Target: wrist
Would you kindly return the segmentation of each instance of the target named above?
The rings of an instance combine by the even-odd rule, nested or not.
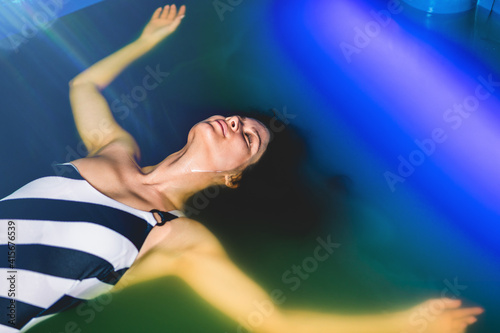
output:
[[[132,42],[131,45],[132,45],[145,53],[146,53],[153,49],[158,43],[156,43],[150,38],[145,37],[141,36]]]

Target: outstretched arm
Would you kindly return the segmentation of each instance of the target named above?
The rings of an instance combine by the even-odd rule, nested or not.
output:
[[[412,333],[463,333],[468,325],[475,321],[475,317],[483,311],[479,308],[459,309],[460,301],[445,299],[430,300],[412,309],[390,314],[348,316],[302,310],[286,310],[277,306],[266,292],[239,269],[229,258],[218,241],[204,226],[193,220],[182,218],[172,221],[167,239],[134,267],[130,269],[117,286],[121,288],[129,284],[143,281],[167,275],[175,275],[181,278],[203,298],[215,307],[240,324],[251,332],[276,333]],[[262,322],[252,324],[248,317],[256,313],[261,314]],[[427,313],[425,327],[419,320],[423,313]]]
[[[134,139],[118,125],[111,112],[108,104],[100,92],[112,82],[127,66],[151,50],[164,39],[177,29],[185,13],[185,6],[181,6],[178,12],[175,5],[157,9],[149,22],[138,39],[93,65],[70,81],[70,100],[77,128],[80,135],[89,152],[89,155],[93,155],[103,147],[112,142],[118,140],[129,148],[130,153],[138,157],[139,151]]]

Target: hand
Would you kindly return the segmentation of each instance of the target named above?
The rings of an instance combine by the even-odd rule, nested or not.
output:
[[[185,14],[186,7],[183,4],[180,8],[178,12],[177,11],[175,4],[167,5],[163,8],[161,7],[156,10],[153,15],[151,19],[146,26],[143,31],[139,39],[142,40],[146,40],[153,43],[155,45],[160,42],[176,30]]]
[[[485,311],[481,307],[461,308],[461,301],[447,298],[441,299],[432,299],[422,303],[414,307],[405,313],[406,321],[404,333],[462,333],[466,332],[467,327],[477,321],[477,316]]]

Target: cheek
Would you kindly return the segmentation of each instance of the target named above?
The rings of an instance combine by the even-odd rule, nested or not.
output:
[[[217,155],[218,164],[223,168],[229,170],[238,168],[247,162],[248,162],[251,156],[248,151],[246,145],[236,142],[231,143],[229,142],[223,142],[218,148],[216,153]]]
[[[193,148],[198,151],[202,160],[205,160],[205,167],[217,170],[230,170],[238,168],[248,161],[252,157],[245,142],[237,137],[230,139],[222,138],[213,128],[209,123],[199,123],[193,127],[188,136],[192,141]]]

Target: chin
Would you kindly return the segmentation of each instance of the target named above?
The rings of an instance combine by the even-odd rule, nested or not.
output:
[[[199,149],[206,151],[210,151],[212,148],[217,147],[221,143],[218,139],[217,134],[211,124],[204,121],[198,123],[192,127],[188,134],[188,144],[193,145]]]
[[[188,141],[190,141],[195,138],[202,137],[206,137],[208,133],[208,131],[212,130],[212,129],[211,125],[203,121],[195,124],[190,130],[188,134]]]

